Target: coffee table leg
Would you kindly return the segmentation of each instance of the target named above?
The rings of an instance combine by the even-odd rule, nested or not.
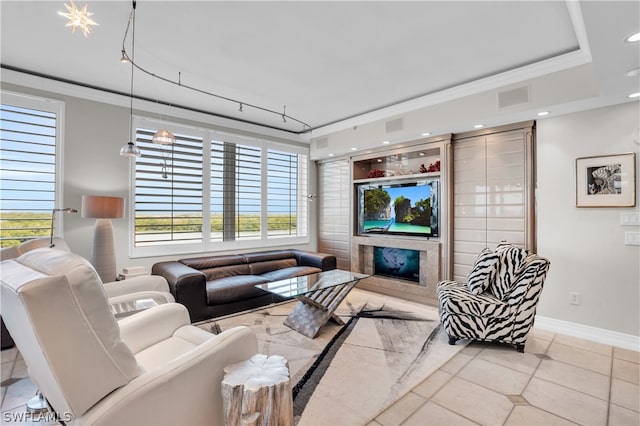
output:
[[[300,298],[293,310],[283,323],[290,328],[310,338],[315,338],[322,326],[330,319],[334,320],[338,325],[344,325],[344,322],[334,313],[338,306],[359,280],[357,280],[332,288],[330,294],[325,290],[319,290]]]

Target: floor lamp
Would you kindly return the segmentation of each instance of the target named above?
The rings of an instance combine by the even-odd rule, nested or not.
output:
[[[113,233],[113,227],[110,219],[119,218],[124,218],[124,209],[125,199],[121,197],[110,197],[104,196],[84,195],[82,198],[82,218],[96,218],[91,262],[94,266],[100,277],[103,282],[112,282],[116,280],[116,266],[115,251]]]

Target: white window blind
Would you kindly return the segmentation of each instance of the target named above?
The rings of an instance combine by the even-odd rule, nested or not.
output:
[[[304,167],[306,163],[300,164],[298,158],[298,154],[269,149],[267,156],[267,174],[268,178],[267,189],[267,231],[268,237],[292,236],[298,234],[298,212],[306,218],[306,209],[299,211],[306,203],[298,193],[299,179],[302,174],[300,168]]]
[[[2,247],[15,246],[26,240],[38,237],[49,236],[51,231],[51,219],[53,208],[59,208],[56,202],[60,197],[60,187],[57,147],[61,142],[58,119],[62,111],[62,103],[18,96],[3,93],[3,102],[0,108],[0,189],[1,221],[0,242]],[[60,236],[61,220],[59,214],[55,232]]]
[[[173,146],[156,145],[151,142],[152,134],[166,124],[138,118],[137,125],[137,144],[143,155],[135,161],[135,223],[132,256],[183,252],[212,251],[256,247],[256,240],[262,246],[308,242],[308,211],[306,199],[308,176],[308,149],[264,141],[203,129],[188,130],[183,126],[176,126],[185,132],[174,131],[178,142]]]
[[[202,175],[203,159],[203,142],[202,138],[175,133],[176,143],[172,145],[156,145],[151,140],[155,130],[149,129],[136,129],[136,143],[144,154],[136,160],[135,185],[135,246],[166,244],[202,243],[203,215],[203,179]]]

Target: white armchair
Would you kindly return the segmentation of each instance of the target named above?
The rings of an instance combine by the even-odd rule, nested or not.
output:
[[[115,298],[111,303],[124,303],[130,300],[138,300],[144,297],[161,300],[165,303],[171,303],[176,301],[170,291],[167,281],[163,277],[154,275],[147,275],[130,278],[126,280],[104,283],[105,291],[109,299]],[[26,241],[17,246],[0,249],[0,260],[14,259],[25,253],[38,248],[49,247],[51,240],[48,238],[38,238]],[[54,249],[70,252],[70,248],[63,238],[53,237]]]
[[[136,424],[171,425],[223,424],[221,386],[225,366],[250,358],[257,350],[256,338],[250,329],[239,326],[216,336],[191,325],[186,308],[176,303],[160,305],[117,322],[110,311],[107,297],[98,275],[88,261],[73,253],[45,248],[31,251],[15,259],[3,261],[1,265],[1,307],[4,319],[27,365],[30,377],[41,390],[60,419],[68,424]]]

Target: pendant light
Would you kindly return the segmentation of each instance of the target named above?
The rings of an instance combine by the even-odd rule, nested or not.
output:
[[[176,139],[173,133],[166,129],[161,129],[155,133],[152,139],[152,142],[157,144],[164,145],[171,145],[175,143]]]
[[[141,150],[136,146],[132,140],[133,128],[133,109],[134,69],[135,47],[135,18],[136,0],[133,0],[132,21],[132,49],[131,62],[130,97],[130,124],[129,129],[130,141],[126,145],[121,148],[120,153],[121,156],[130,157],[141,157]]]

